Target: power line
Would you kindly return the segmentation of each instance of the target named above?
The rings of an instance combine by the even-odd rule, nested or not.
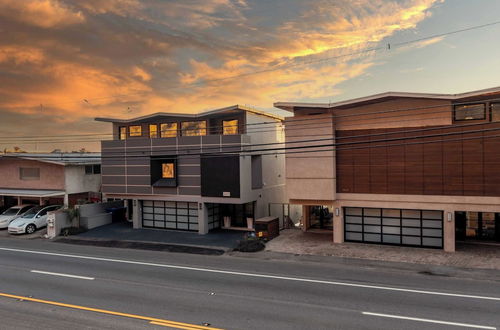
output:
[[[374,115],[406,111],[421,110],[471,104],[489,102],[496,102],[500,101],[500,98],[496,97],[494,98],[488,98],[477,101],[457,102],[453,103],[449,102],[439,104],[405,108],[393,109],[380,111],[356,113],[336,115],[332,115],[333,119],[350,117]],[[61,138],[72,137],[112,136],[112,133],[100,133],[98,134],[63,135],[53,136],[24,136],[10,137],[4,136],[0,137],[4,141],[11,143],[7,139],[16,139],[20,138],[31,139],[35,139],[53,137]],[[290,126],[296,126],[303,127],[309,125],[315,125],[318,123],[304,124],[302,122],[315,121],[320,121],[325,119],[315,117],[309,118],[296,118],[290,117],[290,119],[286,119],[285,124],[287,130],[290,130]],[[269,122],[247,123],[242,123],[238,126],[249,127],[247,126],[270,125],[281,125],[281,122],[273,121],[267,121]],[[413,116],[416,114],[402,114],[397,116],[377,117],[376,119],[390,118],[395,117]],[[449,113],[449,108],[434,112],[426,112],[426,114]],[[220,124],[206,127],[207,130],[212,129],[221,129]],[[355,123],[349,124],[344,124],[343,122],[342,126],[355,126],[360,125]],[[268,131],[255,130],[255,132],[273,132],[277,129],[273,129]],[[25,140],[15,140],[20,141],[38,142],[39,140],[35,141]],[[97,142],[102,140],[93,140],[89,142]],[[340,112],[346,109],[338,109]],[[82,140],[82,142],[88,142],[90,141]],[[295,122],[299,122],[299,124],[294,124]],[[190,129],[194,131],[199,129]],[[73,142],[80,142],[78,141],[70,141]],[[388,121],[384,121],[385,124]],[[237,125],[232,126],[236,127]]]

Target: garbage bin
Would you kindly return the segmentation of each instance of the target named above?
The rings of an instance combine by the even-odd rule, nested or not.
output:
[[[127,221],[126,220],[126,208],[124,207],[116,207],[112,208],[108,208],[107,207],[106,212],[111,213],[112,217],[112,223],[121,222]]]
[[[279,236],[279,218],[275,217],[263,217],[265,218],[260,218],[256,220],[255,221],[255,231],[258,237],[265,238],[269,239],[270,240],[278,236]]]

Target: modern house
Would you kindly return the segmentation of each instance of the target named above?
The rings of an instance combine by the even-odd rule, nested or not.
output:
[[[286,157],[286,188],[290,203],[303,205],[303,229],[333,230],[333,242],[340,243],[346,241],[442,248],[446,251],[455,251],[455,241],[500,241],[500,87],[460,94],[385,93],[329,104],[280,102],[275,103],[275,107],[292,112],[294,116],[285,120],[286,145],[288,149]]]
[[[113,141],[102,141],[102,170],[103,190],[106,198],[127,200],[135,228],[152,228],[194,231],[204,234],[221,227],[232,229],[248,229],[249,222],[266,215],[269,202],[284,202],[284,154],[263,155],[256,151],[263,144],[284,142],[282,118],[244,106],[237,105],[224,108],[196,114],[158,113],[131,119],[96,118],[97,121],[112,123]]]
[[[80,200],[99,200],[101,183],[100,169],[101,157],[100,153],[7,153],[0,156],[0,204],[4,207],[23,204],[36,204],[43,205],[47,203],[54,204],[74,205]]]

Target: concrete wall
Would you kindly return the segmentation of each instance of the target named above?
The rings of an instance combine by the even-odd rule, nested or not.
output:
[[[63,190],[64,190],[65,186],[64,166],[37,161],[9,158],[5,157],[5,158],[0,159],[0,188],[25,189]],[[20,168],[40,168],[40,180],[20,180]]]
[[[85,174],[85,166],[66,166],[64,171],[65,181],[65,188],[67,193],[70,194],[88,192],[99,192],[101,187],[101,174]]]
[[[86,229],[90,229],[98,227],[104,225],[112,223],[112,215],[106,212],[106,209],[111,208],[120,207],[124,207],[123,201],[113,201],[113,202],[86,204],[79,206],[80,226]]]
[[[334,147],[318,148],[314,148],[315,145],[333,144],[335,142],[334,137],[334,124],[331,114],[322,114],[287,118],[285,122],[286,148],[303,147],[308,147],[305,149],[287,149],[286,160],[286,185],[287,197],[290,201],[297,200],[324,200],[331,201],[335,199],[336,182],[335,177],[335,152],[331,149]],[[324,139],[326,140],[315,142],[298,142],[315,139]],[[307,152],[301,153],[302,150]]]

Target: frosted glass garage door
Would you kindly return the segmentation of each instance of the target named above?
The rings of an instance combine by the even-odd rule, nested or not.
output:
[[[156,201],[142,201],[142,224],[144,228],[172,229],[177,230],[194,231],[198,231],[198,203],[182,202]]]
[[[438,248],[443,248],[443,211],[421,210],[387,209],[371,208],[352,208],[346,207],[344,210],[344,237],[346,241],[412,246]]]

